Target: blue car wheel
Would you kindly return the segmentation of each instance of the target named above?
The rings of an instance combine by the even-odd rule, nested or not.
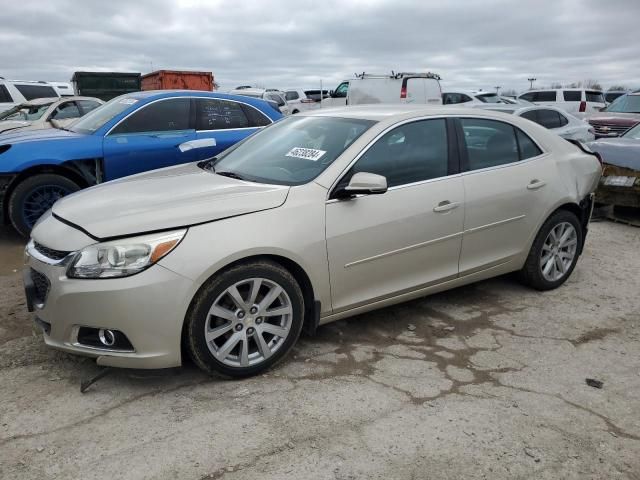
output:
[[[59,199],[78,190],[79,186],[68,178],[54,174],[41,174],[29,178],[20,183],[12,193],[9,205],[9,215],[14,228],[23,235],[27,236],[39,218]]]

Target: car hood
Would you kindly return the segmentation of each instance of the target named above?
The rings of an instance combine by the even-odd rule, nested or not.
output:
[[[588,121],[591,123],[603,123],[617,125],[627,126],[631,127],[640,122],[640,114],[632,113],[603,112],[601,113],[595,114],[588,117]]]
[[[32,122],[26,121],[11,121],[7,120],[9,121],[0,121],[0,133],[12,130],[29,126],[33,123]]]
[[[195,162],[136,175],[98,185],[63,198],[54,204],[52,211],[56,217],[73,225],[93,237],[100,240],[113,237],[124,236],[188,226],[279,207],[286,199],[289,190],[289,186],[269,185],[242,181],[221,176],[202,169]]]
[[[0,136],[0,145],[5,144],[10,144],[14,145],[23,143],[43,141],[66,140],[74,138],[86,138],[88,135],[81,134],[59,129],[51,128],[53,129],[32,130],[12,132],[10,131]]]
[[[605,139],[595,141],[588,144],[591,149],[601,155],[603,162],[608,164],[640,171],[640,140],[636,140],[628,138],[621,137],[617,138]]]

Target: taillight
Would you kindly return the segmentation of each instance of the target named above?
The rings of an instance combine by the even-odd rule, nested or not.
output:
[[[586,110],[586,101],[581,101],[580,104],[579,108],[579,112],[585,112]]]
[[[316,102],[312,99],[301,99],[301,103],[314,103]]]
[[[407,92],[406,85],[403,85],[401,89],[400,97],[401,99],[405,99],[407,96]]]

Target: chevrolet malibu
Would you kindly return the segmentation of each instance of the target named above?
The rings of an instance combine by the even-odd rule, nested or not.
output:
[[[231,376],[249,376],[265,370],[286,356],[303,330],[312,334],[319,325],[400,302],[514,271],[532,288],[543,290],[559,287],[571,274],[582,251],[601,167],[595,155],[527,120],[495,112],[409,105],[325,109],[284,119],[259,132],[214,158],[140,174],[99,185],[61,199],[34,227],[26,252],[25,284],[27,300],[48,345],[72,353],[95,357],[99,365],[138,368],[180,366],[183,351],[204,371]]]

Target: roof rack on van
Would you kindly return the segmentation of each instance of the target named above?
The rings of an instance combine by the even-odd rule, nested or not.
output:
[[[430,72],[397,72],[391,71],[391,75],[383,74],[372,74],[364,72],[360,74],[355,73],[355,77],[359,79],[372,78],[389,78],[400,79],[406,77],[428,78],[432,79],[441,80],[441,77],[437,74]]]

